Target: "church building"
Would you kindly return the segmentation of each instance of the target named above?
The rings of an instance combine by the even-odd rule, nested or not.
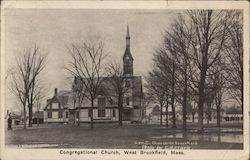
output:
[[[85,98],[79,107],[78,101],[75,95],[75,86],[78,86],[80,82],[79,77],[75,77],[72,86],[72,91],[62,91],[58,92],[55,88],[55,93],[53,97],[47,100],[47,104],[44,110],[44,122],[59,122],[68,123],[75,121],[83,123],[89,123],[91,114],[91,103],[89,99]],[[129,28],[127,25],[126,42],[126,46],[125,51],[123,57],[123,68],[124,84],[127,89],[123,97],[123,102],[122,117],[123,121],[134,122],[142,122],[144,112],[143,103],[142,76],[134,76],[133,69],[133,64],[134,60],[130,48],[130,37]],[[94,123],[101,122],[118,122],[119,118],[118,102],[117,97],[113,96],[115,94],[112,90],[112,86],[108,79],[112,77],[103,77],[103,82],[101,85],[103,92],[100,92],[94,102],[93,117]]]

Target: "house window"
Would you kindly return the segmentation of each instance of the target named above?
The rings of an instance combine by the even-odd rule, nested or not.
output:
[[[88,117],[91,117],[91,109],[88,109]]]
[[[129,105],[129,97],[127,97],[126,100],[126,104]]]
[[[59,111],[58,118],[62,118],[62,113],[63,112]]]
[[[113,117],[116,117],[116,109],[113,109]]]
[[[59,103],[52,103],[52,109],[58,109],[59,107]]]
[[[100,108],[98,110],[98,117],[105,117],[105,112],[106,114],[105,109],[101,108]]]
[[[68,112],[66,112],[66,118],[68,118]]]
[[[52,112],[48,112],[48,118],[52,118]]]

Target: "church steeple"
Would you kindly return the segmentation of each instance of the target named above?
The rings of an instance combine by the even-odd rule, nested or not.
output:
[[[124,75],[127,76],[132,76],[133,74],[133,59],[132,55],[130,51],[130,39],[129,26],[127,25],[126,43],[126,47],[125,52],[123,56],[123,63]]]
[[[129,26],[127,24],[127,29],[126,42],[126,48],[130,48],[130,39],[129,30]]]

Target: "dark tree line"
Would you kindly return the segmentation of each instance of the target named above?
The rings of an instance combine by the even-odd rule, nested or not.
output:
[[[189,10],[177,16],[163,36],[163,43],[155,50],[154,57],[154,65],[152,71],[149,72],[147,89],[149,93],[155,96],[155,100],[159,98],[158,94],[165,92],[171,97],[173,127],[176,127],[175,112],[176,105],[182,106],[183,128],[186,131],[186,114],[192,112],[192,107],[187,107],[193,102],[197,105],[198,115],[198,125],[199,131],[203,132],[203,127],[204,115],[206,115],[207,119],[211,119],[211,110],[213,105],[216,105],[217,115],[217,125],[220,126],[220,115],[222,103],[227,99],[236,99],[243,110],[243,62],[242,19],[242,12],[235,10]],[[168,97],[163,100],[168,101]]]

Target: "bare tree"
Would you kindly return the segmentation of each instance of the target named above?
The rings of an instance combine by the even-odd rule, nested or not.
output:
[[[179,77],[176,73],[177,66],[176,65],[177,62],[176,57],[176,53],[173,38],[171,34],[170,36],[170,32],[166,32],[167,36],[169,33],[169,37],[165,36],[164,37],[164,41],[163,45],[159,47],[154,56],[154,59],[155,65],[158,69],[161,76],[161,80],[164,84],[164,88],[166,91],[166,101],[165,99],[166,103],[169,97],[171,99],[172,117],[172,127],[176,129],[176,111],[175,113],[176,101],[175,101],[177,98],[176,93],[176,81],[177,83]]]
[[[212,114],[212,110],[213,102],[215,98],[215,94],[214,89],[211,84],[208,84],[211,82],[206,82],[205,86],[205,90],[203,91],[207,94],[206,95],[204,102],[204,110],[206,117],[207,123],[208,125],[210,120],[211,122]]]
[[[81,82],[80,80],[75,77],[74,82],[72,87],[73,93],[73,103],[75,111],[74,118],[74,126],[76,123],[76,115],[78,115],[78,121],[77,126],[80,126],[80,112],[82,105],[84,99],[86,95],[86,91],[85,88]],[[76,113],[76,102],[78,99],[78,110]]]
[[[220,127],[221,125],[221,111],[222,103],[228,99],[225,98],[225,94],[227,93],[226,80],[223,75],[224,74],[218,73],[214,75],[213,83],[214,87],[213,86],[215,94],[214,97],[214,101],[216,106],[217,118],[217,126]]]
[[[158,69],[153,69],[150,73],[149,71],[149,75],[146,80],[147,82],[146,87],[148,91],[146,92],[151,95],[151,96],[155,102],[159,103],[160,107],[160,125],[162,125],[163,108],[165,103],[166,103],[167,99],[168,91],[168,86],[165,79],[164,78],[161,72],[162,71],[156,70]]]
[[[221,59],[225,58],[225,51],[232,53],[230,60],[240,59],[238,64],[233,65],[235,73],[240,73],[233,77],[242,77],[241,45],[240,28],[237,24],[240,16],[236,14],[230,14],[232,11],[219,10],[221,11],[209,10],[189,10],[174,20],[170,26],[170,30],[165,32],[163,46],[159,47],[154,57],[154,62],[158,69],[168,77],[167,80],[170,84],[171,96],[173,115],[173,126],[175,126],[175,116],[174,112],[175,110],[174,103],[181,103],[183,110],[183,128],[186,129],[186,113],[188,94],[189,90],[194,91],[193,95],[197,96],[198,112],[198,128],[199,132],[203,132],[203,124],[204,104],[207,103],[208,111],[214,101],[214,96],[208,100],[205,95],[211,92],[207,83],[209,75],[214,68],[222,68],[222,65],[218,63]],[[230,78],[233,87],[231,87],[234,92],[236,87],[242,92],[242,81],[237,78]],[[232,57],[234,50],[238,48],[239,56]],[[232,33],[232,28],[238,32],[238,35]],[[231,43],[234,43],[234,48],[229,47]],[[225,75],[225,71],[221,74]],[[231,20],[232,17],[236,20]]]
[[[119,126],[122,126],[122,120],[123,108],[123,104],[124,94],[128,92],[129,86],[126,86],[126,77],[124,77],[124,71],[122,66],[122,62],[116,61],[112,61],[114,62],[110,62],[107,67],[108,80],[112,86],[112,87],[114,90],[115,95],[110,94],[112,95],[111,96],[117,97],[116,98],[118,101],[119,119]]]
[[[192,37],[190,33],[192,30],[192,25],[188,25],[186,21],[184,16],[180,15],[171,25],[171,30],[166,32],[164,36],[164,44],[167,51],[168,49],[171,56],[173,60],[174,58],[173,65],[173,69],[177,68],[176,69],[177,75],[173,75],[172,77],[174,78],[173,82],[176,82],[177,87],[176,88],[176,93],[178,93],[177,96],[180,96],[180,103],[182,104],[183,118],[183,129],[186,130],[186,119],[187,109],[188,89],[189,85],[190,77],[188,70],[190,66],[190,62],[189,53],[191,48],[191,44],[190,41]]]
[[[104,43],[100,40],[96,42],[91,42],[73,43],[68,48],[71,58],[67,67],[66,68],[71,74],[77,78],[84,87],[86,91],[85,97],[86,96],[91,102],[91,107],[90,111],[91,119],[91,128],[93,128],[93,115],[94,101],[97,97],[103,80],[102,75],[104,74],[103,69],[103,63],[105,56]]]
[[[227,64],[228,72],[231,73],[227,76],[227,80],[230,84],[230,93],[232,96],[238,103],[241,107],[243,114],[243,15],[241,11],[239,10],[233,10],[227,13],[230,18],[230,24],[226,26],[228,36],[228,40],[225,45],[226,46],[226,50],[228,61],[228,66]]]
[[[221,109],[223,102],[227,101],[228,100],[232,98],[229,96],[230,86],[230,82],[227,80],[230,75],[229,71],[228,73],[227,60],[227,54],[225,53],[223,53],[221,57],[216,61],[213,67],[212,66],[208,73],[207,83],[210,84],[211,91],[212,96],[212,100],[216,108],[217,118],[217,126],[220,127],[221,117]]]
[[[163,46],[160,46],[156,52],[154,56],[154,63],[156,67],[158,70],[160,79],[163,84],[166,94],[167,98],[171,97],[172,118],[172,127],[175,128],[176,128],[175,106],[176,92],[176,82],[178,78],[177,74],[176,73],[176,65],[175,52],[173,48],[173,42],[171,37],[169,38],[165,37]]]
[[[168,125],[169,117],[168,119],[169,115],[168,117],[169,113],[168,111],[169,107],[169,95],[167,95],[166,100],[165,111],[166,109],[166,118],[165,116],[166,120],[165,118],[166,124],[165,122],[166,128],[168,128],[169,124]]]
[[[192,53],[193,64],[194,64],[192,73],[193,85],[197,87],[199,96],[198,101],[198,128],[199,132],[203,132],[203,117],[205,97],[205,84],[206,80],[207,72],[210,68],[215,63],[222,53],[224,48],[224,44],[226,40],[226,27],[228,23],[229,19],[227,15],[226,16],[226,11],[200,10],[196,11],[190,10],[187,14],[190,19],[190,22],[193,26],[193,31],[191,32],[192,36],[191,42],[193,50]]]
[[[24,113],[24,129],[26,129],[26,107],[28,107],[29,119],[29,126],[31,127],[32,125],[33,105],[36,98],[38,94],[39,90],[38,85],[39,87],[39,76],[41,72],[44,68],[46,64],[46,56],[41,54],[38,47],[35,45],[33,49],[26,49],[23,54],[19,54],[21,55],[16,61],[17,66],[15,68],[15,74],[13,74],[11,88],[13,92],[19,99],[22,104]]]
[[[150,103],[154,100],[152,96],[153,95],[147,92],[144,92],[143,95],[143,101],[144,115],[145,122],[147,125],[148,120],[147,111],[147,109],[151,108]]]

